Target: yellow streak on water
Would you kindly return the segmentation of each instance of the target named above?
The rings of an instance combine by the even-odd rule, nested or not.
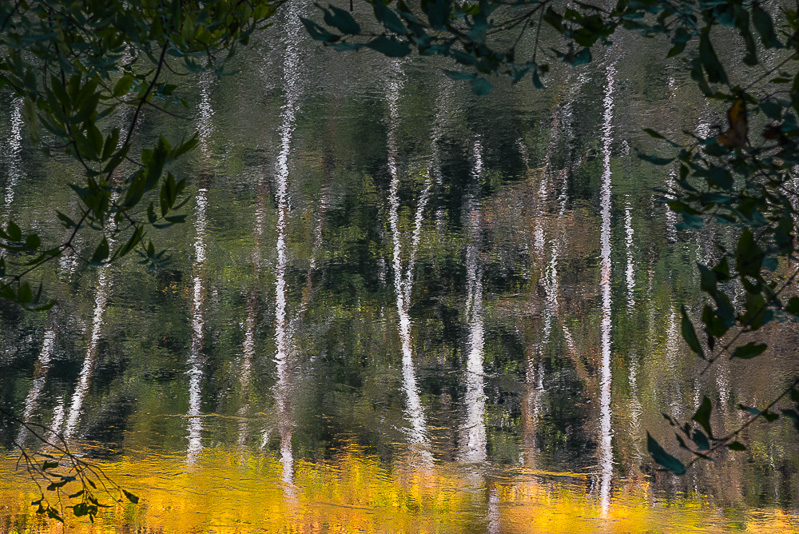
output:
[[[718,508],[699,498],[655,499],[646,483],[631,483],[615,490],[607,517],[603,517],[598,496],[589,494],[590,482],[585,476],[553,477],[537,472],[519,472],[503,477],[485,477],[456,464],[432,466],[406,457],[388,469],[375,458],[352,447],[328,462],[295,462],[295,486],[287,489],[281,481],[282,466],[278,458],[269,455],[243,457],[235,452],[207,449],[193,466],[186,466],[183,456],[168,457],[151,454],[127,457],[119,461],[99,463],[108,474],[142,499],[137,506],[124,502],[106,510],[93,524],[67,515],[67,527],[38,518],[29,503],[39,497],[35,489],[9,456],[0,459],[0,533],[120,533],[124,532],[205,533],[287,532],[291,533],[362,532],[466,533],[487,531],[489,492],[498,498],[500,533],[549,533],[732,532],[784,533],[799,532],[798,518],[777,510],[732,511]]]

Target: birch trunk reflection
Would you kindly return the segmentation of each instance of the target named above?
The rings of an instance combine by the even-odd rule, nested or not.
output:
[[[602,302],[601,337],[600,406],[600,434],[599,459],[601,476],[600,487],[600,505],[603,514],[607,514],[610,506],[610,497],[613,469],[611,387],[612,383],[611,364],[612,296],[611,291],[612,248],[611,239],[611,210],[612,194],[611,148],[613,140],[613,129],[612,125],[614,102],[614,91],[616,72],[615,63],[611,63],[606,72],[607,83],[604,100],[604,116],[602,132],[603,167],[600,197],[601,221],[601,271],[600,286]]]
[[[97,285],[95,293],[94,304],[90,337],[76,387],[71,399],[70,406],[63,435],[66,440],[75,436],[83,409],[83,405],[88,392],[98,356],[98,349],[100,341],[111,283],[110,278],[110,266],[106,264],[97,268],[98,272]],[[107,236],[109,248],[113,250],[114,240]]]
[[[432,461],[424,412],[418,388],[413,358],[412,327],[409,311],[412,292],[415,257],[421,235],[424,209],[427,203],[432,182],[428,171],[423,191],[418,200],[414,223],[415,225],[406,269],[402,268],[402,238],[399,228],[399,178],[396,131],[399,121],[398,103],[403,73],[399,62],[392,62],[393,76],[388,80],[387,98],[389,110],[387,140],[388,158],[387,163],[391,178],[389,194],[389,219],[393,249],[392,265],[394,276],[395,300],[399,322],[398,326],[402,353],[402,381],[406,399],[405,415],[409,423],[408,438],[414,452],[426,462]]]
[[[534,195],[533,223],[532,267],[538,274],[539,283],[532,287],[531,313],[542,316],[543,325],[540,336],[532,345],[527,355],[525,370],[525,394],[522,406],[522,420],[523,464],[529,468],[536,468],[536,430],[543,411],[543,398],[546,392],[544,356],[552,339],[553,327],[557,322],[579,377],[587,383],[590,379],[566,319],[561,317],[559,297],[561,291],[558,270],[562,249],[568,251],[569,236],[566,221],[569,202],[569,175],[582,163],[573,161],[571,146],[574,139],[573,125],[574,100],[587,79],[581,75],[567,90],[563,102],[556,105],[550,123],[550,138],[538,176],[541,180]],[[564,167],[557,169],[555,162],[564,146],[566,150]],[[520,138],[517,142],[529,171],[527,148]],[[538,288],[543,289],[544,301],[541,306]],[[555,199],[556,187],[560,188]]]
[[[256,352],[255,339],[257,323],[260,275],[264,264],[263,258],[264,236],[266,229],[267,204],[270,194],[269,180],[267,172],[260,172],[256,190],[254,226],[253,225],[254,244],[251,259],[254,273],[255,285],[249,292],[247,307],[247,312],[241,358],[238,377],[240,389],[241,406],[238,411],[239,423],[239,435],[238,442],[240,447],[245,447],[249,436],[249,419],[251,408],[251,392],[252,370]],[[268,437],[268,430],[264,433]]]
[[[14,201],[16,189],[20,181],[24,176],[22,160],[22,128],[24,124],[22,114],[23,98],[19,97],[12,100],[11,113],[11,131],[8,139],[4,156],[7,160],[7,181],[5,185],[4,195],[5,211],[5,222],[4,227],[6,226],[11,217],[12,205]],[[6,253],[6,249],[0,247],[0,258],[5,257]]]
[[[38,409],[39,401],[45,385],[50,368],[55,347],[57,327],[57,321],[58,309],[55,307],[48,312],[48,318],[42,344],[37,361],[34,372],[33,382],[24,402],[24,406],[21,419],[27,423],[31,421]],[[28,427],[22,426],[18,433],[16,441],[19,446],[24,447],[28,434]]]
[[[195,230],[192,290],[191,321],[192,330],[189,357],[187,361],[189,382],[188,387],[189,395],[187,437],[187,464],[195,464],[202,450],[202,438],[203,424],[201,416],[202,406],[202,381],[204,373],[204,361],[203,354],[205,331],[206,270],[207,250],[206,238],[207,226],[208,194],[211,176],[209,171],[201,171],[198,182],[198,190],[195,202]],[[212,73],[203,73],[200,79],[200,99],[198,120],[199,142],[202,157],[205,161],[204,165],[210,165],[211,153],[209,143],[209,137],[213,131],[212,117],[213,113],[210,97],[212,78]]]
[[[299,107],[299,82],[301,71],[299,60],[300,24],[298,8],[296,3],[290,3],[286,21],[286,34],[283,79],[285,102],[282,109],[281,124],[279,131],[281,143],[276,165],[276,182],[275,195],[277,203],[275,285],[275,358],[277,377],[275,391],[282,470],[282,479],[289,495],[293,486],[293,457],[292,440],[294,424],[291,405],[292,373],[291,335],[287,315],[287,299],[286,272],[288,259],[286,242],[289,212],[289,194],[288,190],[289,170],[289,158],[291,151],[292,136],[295,128],[296,114]]]
[[[110,278],[110,264],[105,264],[98,267],[98,277],[96,287],[91,332],[79,378],[78,383],[72,397],[63,436],[66,440],[72,438],[77,430],[85,399],[87,395],[96,364],[98,347],[100,341],[111,283]],[[61,270],[74,271],[77,261],[66,256],[62,256]],[[123,129],[130,116],[129,110],[125,110],[119,117],[120,129]],[[109,230],[105,232],[109,250],[114,250],[115,240]],[[120,191],[114,191],[111,195],[111,202],[115,203],[119,199]],[[123,146],[124,142],[121,138],[117,144],[117,150]],[[112,183],[118,181],[118,176],[111,176]],[[60,424],[52,427],[56,433],[60,427]]]
[[[485,408],[486,398],[484,390],[484,322],[482,269],[480,258],[482,235],[482,219],[477,193],[483,172],[482,147],[480,141],[475,140],[472,151],[472,177],[474,192],[467,202],[466,227],[470,230],[465,260],[466,266],[467,295],[465,316],[468,323],[467,358],[465,379],[466,390],[464,400],[466,414],[462,430],[460,458],[463,462],[471,463],[484,462],[487,457],[487,439],[485,423]]]
[[[3,227],[10,221],[17,187],[20,181],[25,178],[22,157],[22,129],[24,125],[22,114],[23,98],[17,97],[11,103],[11,126],[10,133],[3,156],[7,161],[7,181],[5,185],[4,195],[5,215]],[[37,412],[40,398],[46,383],[56,342],[58,308],[54,307],[47,314],[47,320],[42,343],[34,370],[33,381],[24,402],[22,420],[29,423]],[[18,445],[24,446],[29,433],[27,427],[23,426],[19,429],[16,441]],[[0,248],[0,258],[4,258],[6,254],[6,248]]]

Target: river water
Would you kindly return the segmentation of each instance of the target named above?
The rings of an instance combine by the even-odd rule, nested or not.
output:
[[[4,408],[69,440],[70,446],[142,499],[104,509],[94,524],[66,515],[69,532],[790,532],[799,531],[799,446],[790,423],[755,427],[745,436],[749,449],[696,465],[680,478],[656,470],[646,450],[647,431],[685,461],[661,412],[688,421],[705,395],[714,400],[715,433],[734,430],[745,418],[736,405],[765,405],[798,367],[793,352],[796,329],[785,323],[765,333],[773,347],[757,364],[720,361],[706,374],[680,337],[680,307],[701,308],[695,264],[714,255],[712,235],[681,230],[654,188],[673,188],[676,168],[651,166],[636,158],[634,150],[664,151],[640,130],[650,126],[677,137],[721,124],[725,113],[702,100],[678,64],[665,63],[663,48],[631,39],[600,51],[592,64],[579,68],[555,67],[545,90],[497,81],[490,97],[479,97],[442,74],[443,63],[415,58],[395,60],[368,53],[340,55],[311,42],[298,20],[313,13],[309,2],[291,2],[232,64],[239,74],[220,78],[204,73],[183,89],[192,113],[184,122],[148,112],[136,132],[143,142],[162,134],[177,141],[197,129],[201,145],[175,173],[188,178],[187,222],[151,235],[172,254],[169,266],[151,273],[131,259],[93,269],[76,257],[66,258],[43,280],[58,304],[46,313],[26,313],[0,303],[0,401]],[[43,158],[26,140],[20,102],[3,93],[0,117],[3,217],[61,238],[54,210],[76,210],[66,185],[79,171],[64,157]],[[35,515],[36,488],[17,465],[12,439],[35,450],[38,440],[22,427],[0,433],[0,532],[61,532],[63,527]],[[91,256],[89,237],[76,244],[82,255]]]

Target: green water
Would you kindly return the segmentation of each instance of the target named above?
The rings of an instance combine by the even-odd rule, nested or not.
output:
[[[46,313],[26,313],[0,302],[0,402],[4,408],[65,436],[89,457],[105,463],[151,504],[104,518],[104,530],[121,532],[128,528],[211,531],[366,531],[525,532],[532,516],[569,518],[557,528],[538,523],[528,531],[598,530],[617,531],[684,531],[689,528],[717,531],[797,529],[799,447],[790,424],[755,428],[746,437],[751,449],[695,466],[681,479],[656,472],[646,450],[646,431],[678,451],[662,412],[687,421],[706,394],[718,408],[711,421],[719,435],[743,422],[736,404],[761,405],[783,388],[778,378],[797,369],[791,325],[778,325],[768,332],[771,353],[756,364],[719,361],[710,372],[685,348],[680,335],[680,305],[700,309],[695,262],[713,257],[713,235],[679,231],[654,188],[672,188],[677,169],[647,165],[633,152],[664,150],[640,131],[650,126],[679,137],[684,130],[706,134],[724,113],[704,102],[684,74],[644,41],[617,42],[586,68],[556,68],[544,91],[499,82],[486,99],[444,76],[433,59],[389,60],[375,54],[335,54],[310,41],[296,18],[312,8],[297,1],[234,62],[235,77],[198,76],[182,90],[192,105],[187,121],[146,113],[137,133],[143,143],[160,134],[177,140],[199,129],[202,143],[178,173],[190,181],[186,223],[151,236],[170,251],[172,264],[158,272],[145,271],[132,259],[90,269],[91,241],[78,241],[77,252],[44,275],[45,286],[58,305]],[[80,172],[64,157],[45,158],[27,143],[17,101],[2,93],[0,111],[2,216],[61,239],[54,209],[76,210],[67,186]],[[32,514],[26,480],[4,462],[0,530],[44,530]],[[0,443],[38,446],[31,433],[17,427],[0,433]],[[231,513],[252,500],[268,507],[261,518]],[[197,511],[190,508],[216,492],[223,506]],[[333,512],[336,507],[365,507],[364,517]],[[429,505],[408,506],[406,493]],[[180,480],[176,493],[165,480]]]

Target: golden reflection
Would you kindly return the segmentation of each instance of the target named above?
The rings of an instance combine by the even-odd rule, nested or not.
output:
[[[243,457],[236,451],[205,449],[194,469],[187,470],[182,456],[142,455],[99,464],[112,477],[143,498],[137,506],[127,503],[108,508],[92,523],[66,515],[67,527],[38,518],[29,502],[39,497],[36,488],[15,465],[13,454],[0,458],[0,530],[9,533],[44,533],[188,532],[221,533],[272,532],[320,533],[325,532],[370,532],[459,533],[495,531],[506,533],[631,532],[710,532],[741,531],[765,533],[798,532],[794,517],[779,510],[732,511],[713,506],[705,499],[693,496],[667,500],[658,497],[647,484],[620,481],[614,489],[613,503],[605,516],[586,475],[565,473],[551,474],[530,470],[488,474],[479,482],[458,464],[441,464],[417,468],[402,459],[388,466],[356,447],[349,447],[327,462],[295,461],[296,494],[288,501],[281,487],[282,465],[277,456]]]

